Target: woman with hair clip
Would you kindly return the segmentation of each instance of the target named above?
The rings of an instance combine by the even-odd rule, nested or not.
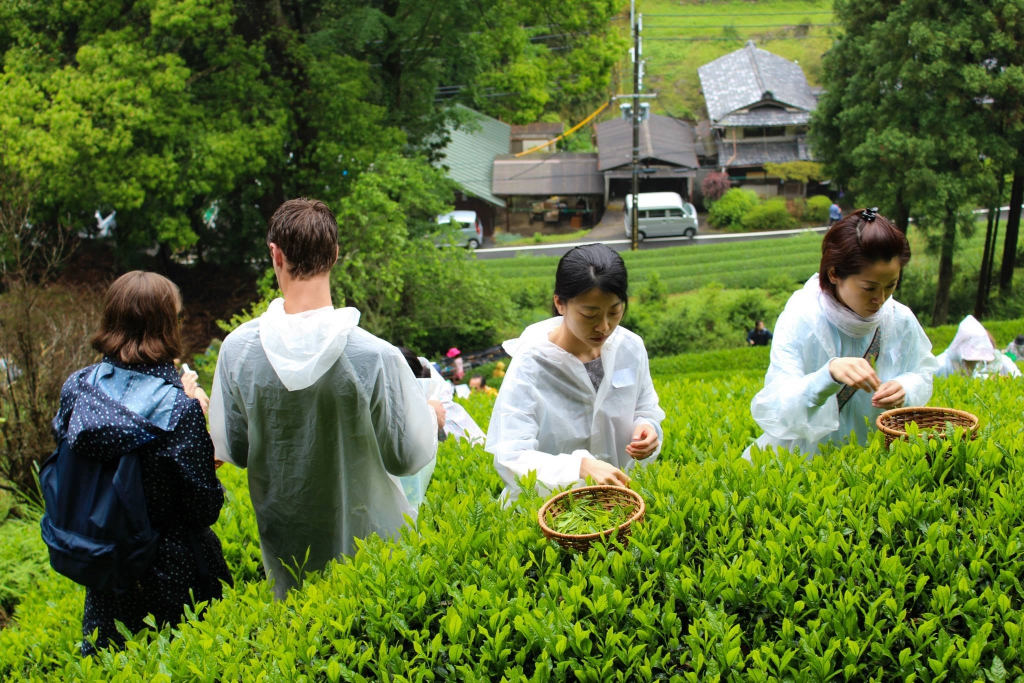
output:
[[[485,449],[494,455],[494,465],[506,484],[506,501],[516,496],[519,490],[515,479],[535,471],[538,485],[548,490],[584,482],[589,477],[599,484],[628,485],[628,472],[638,461],[651,462],[660,451],[664,416],[651,380],[645,347],[639,336],[619,326],[627,305],[627,272],[621,257],[606,245],[592,244],[574,248],[559,260],[552,303],[559,316],[527,327],[520,338],[505,342],[504,348],[513,357],[493,408]]]
[[[910,309],[891,298],[911,255],[906,236],[875,209],[864,209],[839,220],[823,237],[820,270],[791,297],[777,323],[765,385],[751,402],[752,417],[765,432],[755,444],[762,448],[772,444],[813,457],[822,443],[839,442],[851,434],[863,445],[876,418],[882,411],[903,406],[923,406],[932,393],[932,376],[938,365],[931,351],[931,343]]]

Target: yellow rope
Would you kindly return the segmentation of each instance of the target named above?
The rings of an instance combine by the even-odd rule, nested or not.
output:
[[[572,134],[595,119],[599,115],[611,104],[607,102],[575,126],[569,130],[555,138],[548,141],[540,145],[514,155],[516,158],[521,157],[545,148]]]

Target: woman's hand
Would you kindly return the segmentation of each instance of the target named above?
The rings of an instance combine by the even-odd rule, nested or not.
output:
[[[200,390],[198,383],[198,374],[193,371],[189,371],[182,374],[180,378],[185,392],[188,397],[192,399],[197,399],[196,391]]]
[[[198,399],[202,410],[204,415],[208,415],[209,405],[210,400],[208,396],[205,392],[201,387],[197,386],[195,392],[194,398]]]
[[[440,401],[434,400],[429,400],[428,403],[434,411],[438,430],[443,430],[445,425],[446,417],[446,410]]]
[[[881,385],[872,397],[872,406],[876,408],[880,408],[885,410],[902,407],[906,396],[905,391],[901,384],[895,380],[891,380]]]
[[[631,443],[626,447],[626,451],[629,456],[637,460],[642,460],[650,456],[655,452],[659,445],[659,441],[657,432],[650,424],[640,424],[634,431]]]
[[[612,465],[594,458],[586,457],[581,461],[580,468],[580,478],[585,479],[588,477],[592,478],[596,484],[627,487],[631,479],[623,472]]]
[[[847,358],[835,358],[829,365],[829,370],[834,381],[838,383],[853,387],[872,393],[879,389],[881,382],[868,361],[862,358]]]

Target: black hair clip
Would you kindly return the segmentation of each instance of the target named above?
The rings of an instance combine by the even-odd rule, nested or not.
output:
[[[864,221],[869,222],[873,222],[877,217],[878,207],[873,207],[871,208],[867,208],[862,211],[860,218]]]

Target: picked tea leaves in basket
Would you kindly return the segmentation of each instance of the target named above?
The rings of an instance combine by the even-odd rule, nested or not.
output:
[[[556,495],[543,505],[538,514],[538,522],[545,536],[565,548],[583,551],[587,549],[595,542],[616,533],[620,542],[626,545],[632,525],[642,520],[646,509],[643,498],[632,490],[616,486],[599,485],[571,489]]]
[[[911,423],[916,424],[919,432],[927,432],[939,438],[945,438],[950,428],[962,427],[968,435],[969,440],[977,437],[979,420],[976,416],[968,412],[951,408],[935,407],[909,407],[895,409],[884,412],[876,419],[876,427],[885,434],[887,448],[894,440],[907,437],[906,426]],[[947,436],[952,437],[952,432]]]

